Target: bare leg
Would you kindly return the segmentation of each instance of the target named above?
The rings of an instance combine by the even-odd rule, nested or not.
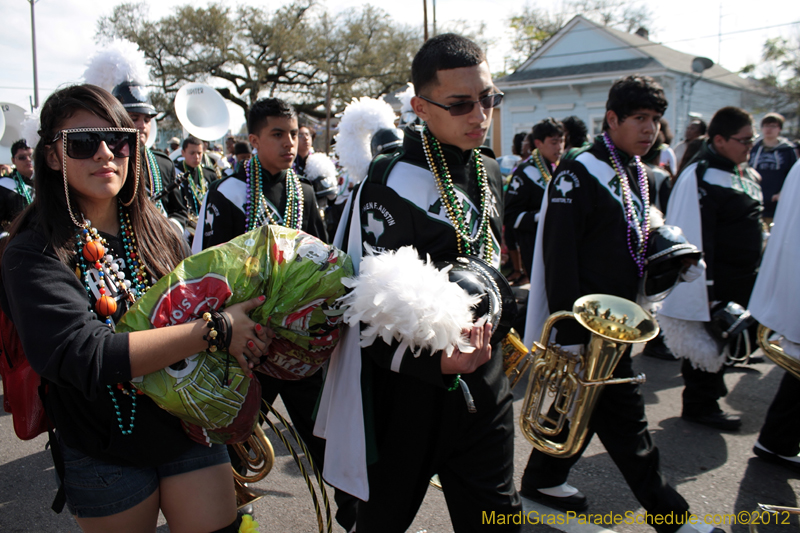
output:
[[[231,464],[225,463],[162,479],[160,483],[161,509],[168,523],[172,533],[199,533],[216,531],[230,525],[236,518],[236,501]]]
[[[117,533],[137,533],[154,532],[157,526],[159,507],[159,491],[157,490],[145,500],[132,508],[114,515],[98,518],[75,518],[78,524],[85,533],[106,533],[110,531]]]

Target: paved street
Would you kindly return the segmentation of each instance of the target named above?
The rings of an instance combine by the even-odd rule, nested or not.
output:
[[[736,367],[727,372],[726,379],[730,392],[724,403],[726,409],[744,413],[744,424],[741,432],[725,434],[682,421],[679,416],[681,384],[680,363],[656,360],[637,355],[634,359],[636,370],[647,373],[648,381],[643,386],[651,432],[661,452],[663,472],[686,498],[696,514],[721,515],[753,510],[758,502],[797,507],[797,493],[800,487],[797,475],[753,457],[751,450],[765,412],[783,372],[767,360],[745,367]],[[44,451],[45,437],[22,443],[14,434],[10,416],[0,412],[0,532],[60,532],[79,531],[72,518],[66,514],[56,515],[49,509],[55,490],[49,451]],[[262,533],[306,532],[312,533],[318,530],[309,492],[291,457],[272,433],[268,432],[276,449],[277,463],[272,473],[258,485],[269,494],[255,504]],[[569,481],[589,496],[592,514],[642,515],[642,511],[600,443],[596,438],[574,469]],[[431,488],[410,532],[443,533],[452,531],[442,494]],[[517,482],[527,461],[530,445],[517,429],[515,460]],[[602,528],[573,521],[554,528],[571,533],[596,533]],[[647,525],[623,524],[606,526],[619,533],[652,531]],[[759,532],[790,531],[797,526],[759,526]],[[554,531],[549,526],[525,525],[524,532]],[[525,500],[525,510],[548,514],[548,510]],[[744,525],[722,525],[724,531],[739,533],[747,531]],[[523,383],[518,388],[515,405],[518,411],[524,388]],[[158,531],[165,532],[169,529],[163,524]],[[335,525],[334,531],[343,531]]]

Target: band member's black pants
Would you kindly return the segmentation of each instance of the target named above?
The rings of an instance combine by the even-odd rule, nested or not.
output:
[[[588,434],[583,447],[576,455],[568,458],[557,458],[535,450],[531,454],[522,479],[523,486],[533,489],[553,487],[565,483],[572,467],[580,458],[593,435],[597,434],[609,455],[625,479],[637,500],[648,513],[666,515],[670,513],[683,517],[689,507],[683,497],[667,483],[660,471],[658,448],[654,444],[648,431],[644,401],[638,385],[632,384],[607,385],[600,394],[590,421]],[[622,357],[613,374],[617,378],[634,377],[629,348]],[[656,526],[658,533],[671,533],[679,528],[681,524]]]
[[[800,381],[789,373],[785,373],[772,403],[769,408],[758,439],[761,444],[771,451],[779,455],[791,457],[800,454],[800,425],[796,424],[800,417]]]

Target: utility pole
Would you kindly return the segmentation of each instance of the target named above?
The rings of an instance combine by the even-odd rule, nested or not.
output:
[[[31,19],[32,41],[33,68],[34,90],[34,105],[37,109],[39,106],[38,83],[37,56],[36,51],[35,22],[34,5],[36,0],[28,0],[31,6]]]
[[[432,36],[436,36],[437,34],[436,17],[436,0],[432,0],[432,16],[433,14]]]
[[[423,0],[424,22],[424,41],[427,41],[429,37],[428,32],[428,27],[427,6],[427,0]]]

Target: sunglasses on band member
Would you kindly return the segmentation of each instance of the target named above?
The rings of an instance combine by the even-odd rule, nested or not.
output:
[[[131,128],[79,128],[63,130],[57,133],[52,142],[56,143],[61,135],[66,153],[71,159],[88,159],[93,157],[103,141],[116,158],[128,158],[136,148],[139,134],[138,130]]]
[[[451,105],[445,105],[431,100],[423,96],[418,97],[449,112],[451,116],[460,116],[468,114],[473,111],[475,104],[479,104],[484,109],[489,109],[497,107],[500,105],[503,99],[504,95],[503,93],[496,93],[487,95],[475,101],[469,101],[461,102]]]

